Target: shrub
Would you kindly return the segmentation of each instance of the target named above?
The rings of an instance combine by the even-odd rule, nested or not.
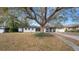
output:
[[[69,30],[65,29],[65,33],[66,32]]]

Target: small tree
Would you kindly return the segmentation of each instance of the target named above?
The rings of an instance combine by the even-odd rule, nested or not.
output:
[[[0,23],[4,24],[5,27],[9,29],[9,32],[17,32],[18,30],[18,26],[20,25],[20,21],[15,17],[11,16],[4,16],[0,18]]]
[[[22,14],[20,11],[17,10],[16,11],[13,11],[13,10],[15,10],[16,8],[10,9],[10,8],[1,8],[0,10],[2,10],[1,12],[2,12],[1,17],[0,17],[0,24],[4,24],[5,27],[9,28],[9,32],[15,32],[15,31],[18,31],[18,27],[22,27],[23,28],[23,27],[27,27],[28,26],[28,24],[26,19],[23,20],[23,19],[22,20],[18,19],[19,15]],[[11,11],[12,11],[12,12]],[[12,13],[13,12],[13,13]]]

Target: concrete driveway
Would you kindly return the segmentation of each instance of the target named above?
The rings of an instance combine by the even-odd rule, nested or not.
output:
[[[67,37],[72,39],[79,40],[79,35],[75,35],[75,34],[70,32],[70,33],[65,32],[59,33],[61,32],[57,33],[57,34]]]
[[[53,33],[53,35],[54,35],[64,42],[66,44],[72,48],[74,49],[72,50],[79,51],[79,46],[78,46],[74,43],[71,41],[67,39],[69,38],[70,39],[79,40],[79,36],[73,35],[71,35],[67,33],[62,33],[56,32],[58,33]],[[67,38],[66,39],[66,37],[67,37]]]

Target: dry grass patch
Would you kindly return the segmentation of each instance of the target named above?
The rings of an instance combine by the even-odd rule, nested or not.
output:
[[[49,37],[44,37],[40,39],[40,38],[35,36],[34,33],[2,33],[4,34],[0,34],[0,50],[4,50],[8,51],[6,50],[11,51],[18,51],[16,50],[20,51],[20,50],[24,51],[22,50],[27,51],[69,51],[74,50],[65,44],[63,43],[65,42],[63,42],[59,39],[53,36]]]

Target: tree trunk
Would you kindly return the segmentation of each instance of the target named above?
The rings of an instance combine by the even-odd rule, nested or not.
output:
[[[44,32],[44,26],[41,26],[40,28],[40,32]]]

